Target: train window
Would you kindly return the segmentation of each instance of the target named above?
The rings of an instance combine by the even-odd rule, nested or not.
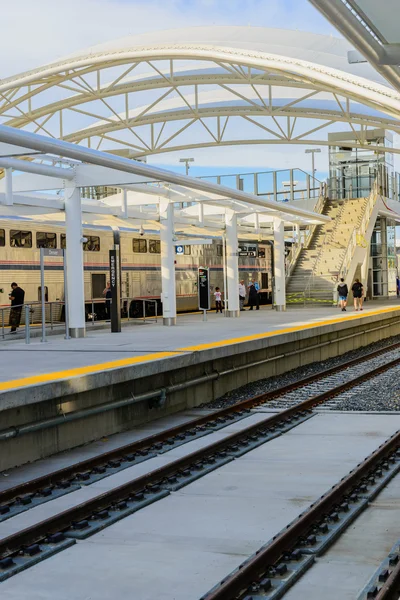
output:
[[[217,252],[217,256],[223,256],[223,248],[222,244],[218,244],[216,248]]]
[[[96,252],[100,251],[100,238],[97,236],[84,236],[87,240],[87,241],[83,243],[83,250],[86,251],[92,251]]]
[[[0,229],[0,247],[4,247],[5,245],[5,231],[4,229]]]
[[[49,298],[48,293],[48,286],[44,286],[45,298],[45,302],[48,302]],[[38,288],[38,299],[40,303],[42,299],[41,289],[40,285]]]
[[[265,258],[265,248],[263,247],[259,247],[258,252],[258,257],[261,258]]]
[[[61,249],[66,249],[66,234],[61,234],[60,238],[61,242]]]
[[[52,248],[52,249],[57,247],[57,235],[54,233],[41,232],[37,232],[36,237],[36,247],[39,248]]]
[[[189,245],[184,245],[184,254],[187,255],[191,255],[191,246]]]
[[[147,240],[138,238],[133,238],[132,242],[133,244],[133,252],[136,253],[146,253],[147,251]]]
[[[149,240],[149,252],[151,253],[155,253],[160,254],[161,252],[161,245],[160,240]]]
[[[28,231],[14,230],[10,230],[10,246],[20,248],[32,248],[32,233]]]

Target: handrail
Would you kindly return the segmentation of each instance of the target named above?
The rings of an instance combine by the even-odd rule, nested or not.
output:
[[[291,275],[294,267],[296,263],[300,253],[303,248],[308,248],[310,242],[313,236],[315,229],[317,226],[316,224],[306,225],[305,231],[306,233],[303,243],[300,239],[293,245],[286,259],[286,281]],[[321,214],[326,200],[325,191],[326,193],[326,186],[320,186],[320,192],[318,199],[313,208],[313,212]]]
[[[24,327],[27,313],[30,316],[29,325],[40,324],[42,320],[42,306],[40,301],[30,301],[23,304],[14,306],[8,305],[0,306],[0,338],[5,339],[6,335],[5,329],[9,326],[9,314],[13,308],[21,308],[21,321]],[[50,328],[51,332],[57,326],[66,325],[61,319],[62,310],[66,303],[62,300],[45,302],[45,312],[44,316],[45,326]],[[128,301],[129,306],[131,302],[142,302],[143,308],[143,317],[133,317],[136,319],[141,319],[146,322],[146,307],[146,303],[154,303],[154,313],[155,321],[158,322],[158,298],[121,297],[121,301]],[[92,304],[92,312],[87,314],[92,315],[91,321],[94,325],[96,321],[94,307],[95,304],[106,303],[106,298],[100,298],[96,299],[84,300],[85,305]],[[127,320],[133,319],[129,314],[129,307],[128,305]],[[58,306],[58,313],[54,308]],[[28,310],[23,311],[23,307]]]
[[[324,239],[317,256],[312,269],[314,273],[321,258],[323,250],[326,244],[330,242],[332,243],[335,236],[337,230],[342,220],[345,208],[345,203],[343,203],[339,210],[338,214],[337,214],[334,225],[331,231],[326,233]]]
[[[360,225],[354,227],[339,270],[340,277],[346,278],[348,270],[352,260],[357,243],[357,236],[364,236],[368,228],[370,218],[377,200],[378,194],[378,182],[376,179],[361,217]]]

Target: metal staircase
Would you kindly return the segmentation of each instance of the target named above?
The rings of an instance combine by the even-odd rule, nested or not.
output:
[[[332,304],[336,297],[335,292],[339,278],[343,276],[350,287],[357,267],[364,260],[369,240],[371,236],[376,217],[372,219],[375,208],[377,196],[377,190],[375,185],[373,190],[368,198],[356,198],[344,200],[324,200],[321,212],[331,217],[331,222],[315,226],[312,236],[297,253],[297,259],[291,269],[287,282],[287,304],[299,303],[310,304]]]

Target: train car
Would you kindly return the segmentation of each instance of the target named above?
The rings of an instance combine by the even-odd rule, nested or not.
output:
[[[10,217],[1,220],[0,231],[0,305],[7,305],[11,282],[16,281],[25,291],[25,303],[41,302],[40,271],[40,248],[66,248],[65,225]],[[145,303],[147,315],[155,312],[155,303],[161,315],[161,286],[160,241],[159,234],[146,232],[143,236],[128,228],[121,228],[119,232],[121,247],[121,284],[123,316],[139,317],[143,315],[143,300],[154,301]],[[198,308],[197,271],[199,266],[210,267],[211,294],[217,285],[224,290],[223,250],[222,241],[211,240],[209,245],[183,245],[176,257],[176,291],[178,312],[194,311]],[[109,250],[114,246],[114,231],[108,226],[84,226],[84,280],[86,316],[88,320],[105,318],[104,303],[102,294],[109,276]],[[271,249],[269,243],[255,242],[239,242],[239,275],[246,283],[255,278],[260,286],[261,302],[270,302],[271,282]],[[45,282],[45,302],[62,302],[64,298],[63,258],[53,258],[46,261]]]

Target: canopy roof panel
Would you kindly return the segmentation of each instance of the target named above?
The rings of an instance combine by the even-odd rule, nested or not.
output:
[[[334,37],[284,30],[244,27],[201,27],[152,33],[125,38],[90,48],[32,71],[0,81],[0,90],[5,100],[0,106],[0,123],[95,148],[119,153],[131,158],[189,148],[245,144],[327,144],[327,132],[339,123],[342,128],[356,133],[360,147],[366,145],[366,129],[385,128],[396,131],[400,115],[400,94],[383,83],[383,79],[368,65],[349,65],[347,61],[348,42]]]

